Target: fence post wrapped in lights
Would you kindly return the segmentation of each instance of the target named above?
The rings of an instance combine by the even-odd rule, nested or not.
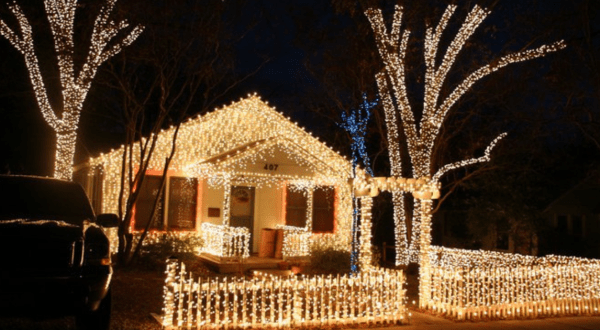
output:
[[[429,250],[429,272],[426,279],[428,288],[420,293],[421,307],[460,320],[531,318],[568,315],[599,315],[600,301],[600,260],[549,255],[544,257],[538,257],[492,251],[455,249],[433,246]]]
[[[308,327],[317,328],[364,324],[369,325],[390,325],[407,323],[409,314],[405,303],[404,275],[402,271],[375,267],[352,276],[345,274],[341,276],[285,276],[281,277],[260,273],[251,278],[244,277],[212,278],[196,278],[186,272],[184,264],[180,264],[175,260],[168,260],[166,278],[163,290],[163,305],[162,325],[169,328],[238,329],[265,327],[271,328]]]
[[[385,66],[384,70],[376,76],[378,86],[384,109],[388,134],[389,157],[393,176],[401,176],[402,171],[400,157],[398,131],[396,113],[399,113],[410,159],[412,177],[433,177],[436,172],[431,163],[434,144],[439,135],[441,127],[451,108],[475,82],[507,65],[540,57],[565,47],[565,43],[560,41],[533,49],[507,55],[474,71],[458,84],[446,98],[440,98],[442,87],[455,60],[469,38],[490,12],[476,5],[470,12],[452,41],[441,57],[441,63],[436,63],[441,38],[456,8],[455,4],[448,6],[437,26],[427,28],[424,42],[425,70],[423,112],[418,124],[408,97],[405,67],[405,59],[410,33],[408,29],[402,30],[403,7],[396,5],[391,30],[388,32],[380,9],[371,8],[365,11],[375,35],[378,50]],[[416,262],[417,250],[428,245],[423,245],[419,237],[425,225],[417,211],[412,218],[410,241],[405,252],[397,249],[397,255],[408,252],[408,256],[395,259],[398,265],[408,260]],[[404,206],[400,196],[394,196],[394,219],[396,227],[396,241],[409,237],[405,234],[407,225],[399,223],[405,219],[405,211],[395,210]],[[478,162],[490,161],[486,151],[486,157],[457,163],[443,167],[433,181],[440,177],[445,171]],[[419,202],[415,200],[415,210],[420,210]],[[490,146],[488,150],[503,136],[501,134]],[[401,243],[397,247],[405,248],[407,244]]]
[[[74,23],[76,10],[78,6],[77,0],[44,0],[45,11],[49,22],[54,43],[60,79],[60,89],[62,96],[62,109],[54,109],[49,101],[48,91],[44,83],[38,61],[35,50],[31,24],[24,14],[20,6],[14,3],[8,7],[17,20],[18,24],[18,30],[8,26],[4,20],[0,20],[0,32],[24,57],[38,105],[45,120],[57,135],[54,177],[71,181],[77,129],[83,104],[97,70],[101,64],[118,53],[136,39],[144,29],[140,26],[136,26],[119,41],[114,42],[118,34],[129,26],[126,21],[116,22],[109,18],[117,0],[108,0],[101,9],[94,23],[91,39],[91,44],[85,61],[77,73],[74,62],[75,46],[73,37],[75,25]]]

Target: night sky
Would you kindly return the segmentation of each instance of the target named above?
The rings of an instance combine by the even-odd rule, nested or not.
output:
[[[359,105],[361,94],[366,91],[373,98],[376,93],[374,75],[381,67],[373,37],[361,8],[372,3],[382,5],[387,18],[391,19],[393,1],[349,2],[312,0],[300,1],[259,0],[255,1],[182,1],[168,8],[160,1],[121,0],[117,4],[122,16],[150,27],[139,39],[111,61],[117,65],[127,59],[134,59],[150,47],[174,42],[170,38],[193,41],[188,57],[198,55],[197,68],[210,66],[211,54],[198,56],[218,43],[223,68],[215,69],[216,76],[232,78],[207,92],[201,88],[189,115],[206,112],[254,92],[343,153],[350,154],[349,137],[336,124],[341,119],[341,113]],[[565,39],[569,48],[545,58],[513,65],[484,79],[461,101],[449,122],[449,131],[460,128],[462,133],[449,136],[439,161],[458,161],[483,150],[468,145],[479,144],[483,147],[501,131],[509,131],[509,138],[497,150],[504,162],[520,166],[525,154],[537,166],[532,170],[561,183],[551,186],[557,192],[574,184],[599,167],[600,148],[593,143],[598,140],[600,73],[599,43],[600,7],[596,1],[572,0],[537,1],[499,0],[495,1],[458,1],[459,7],[442,42],[448,44],[465,16],[475,3],[493,8],[492,14],[484,21],[459,57],[449,78],[451,85],[487,61],[506,53]],[[0,172],[50,175],[53,167],[54,133],[44,122],[35,102],[22,57],[6,40],[0,38],[0,149]],[[76,158],[80,161],[122,144],[123,127],[110,117],[119,111],[119,92],[110,89],[110,66],[105,63],[97,75],[84,106],[80,127]],[[422,44],[419,39],[423,34],[425,22],[437,23],[448,1],[430,1],[416,3],[404,1],[408,13],[406,23],[413,32],[409,52],[417,54],[408,67],[413,105],[418,108],[422,77]],[[367,137],[375,173],[384,176],[387,164],[381,136],[374,120],[372,133]],[[55,94],[50,100],[56,101],[56,70],[52,68],[52,50],[47,41],[39,43],[44,75]],[[86,20],[97,1],[82,1],[80,29],[76,37],[84,40]],[[44,23],[39,2],[28,12],[38,15],[35,27],[43,33]],[[205,20],[197,31],[184,30],[199,20]],[[5,4],[0,12],[2,18],[10,17]],[[460,118],[468,118],[469,124],[461,127]],[[467,116],[471,111],[478,111],[477,116]]]

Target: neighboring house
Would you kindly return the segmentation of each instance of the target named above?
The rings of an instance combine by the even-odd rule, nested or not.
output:
[[[515,221],[512,222],[506,219],[500,219],[493,221],[485,221],[487,228],[473,228],[473,226],[481,226],[483,223],[469,224],[467,211],[448,210],[437,212],[434,216],[434,221],[433,236],[434,244],[454,248],[479,249],[502,252],[532,255],[537,255],[538,251],[538,238],[536,234],[532,232],[522,230]]]
[[[546,239],[547,243],[544,249],[551,253],[565,253],[595,257],[600,257],[600,246],[598,237],[600,236],[600,175],[592,175],[587,178],[555,200],[548,206],[544,212],[548,224],[551,230]]]
[[[206,238],[207,251],[220,256],[232,256],[226,249],[240,249],[233,240],[236,235],[251,236],[248,252],[258,252],[261,229],[283,227],[290,233],[301,233],[295,238],[303,240],[302,244],[291,245],[292,236],[288,236],[287,255],[306,254],[307,239],[349,247],[352,211],[351,163],[254,95],[235,103],[181,124],[177,140],[177,148],[169,169],[166,187],[150,227],[153,231],[213,232]],[[123,151],[121,148],[91,159],[85,164],[76,168],[75,179],[83,183],[97,212],[117,214]],[[158,192],[165,159],[170,151],[174,127],[161,132],[135,209],[132,231],[142,230],[148,223],[153,202]],[[235,227],[246,227],[247,231],[235,231]],[[223,246],[223,240],[231,240],[230,245]],[[133,169],[139,167],[134,159]]]

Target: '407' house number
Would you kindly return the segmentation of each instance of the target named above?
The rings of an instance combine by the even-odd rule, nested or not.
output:
[[[278,167],[278,164],[268,164],[268,163],[264,165],[263,169],[266,170],[272,171],[276,171]]]

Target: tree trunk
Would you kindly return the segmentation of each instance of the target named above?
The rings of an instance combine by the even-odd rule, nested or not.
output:
[[[64,132],[57,132],[57,140],[55,158],[55,163],[54,178],[71,181],[73,173],[73,162],[75,150],[76,134],[76,130],[71,130]]]
[[[406,265],[409,263],[408,237],[406,220],[407,221],[405,208],[404,207],[404,196],[402,192],[392,192],[393,215],[395,235],[396,256],[395,266]]]
[[[420,208],[420,222],[419,249],[418,253],[419,257],[419,307],[424,309],[429,307],[429,297],[431,297],[431,286],[430,279],[431,281],[430,267],[429,248],[431,244],[431,212],[433,208],[433,200],[418,199],[418,203]]]

